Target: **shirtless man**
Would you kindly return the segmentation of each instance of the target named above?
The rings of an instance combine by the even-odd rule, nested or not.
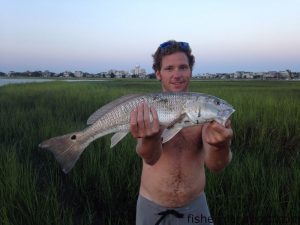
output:
[[[231,160],[232,154],[230,148],[230,143],[232,138],[233,132],[230,125],[230,121],[228,120],[225,127],[215,122],[182,129],[176,136],[166,143],[162,144],[161,139],[161,135],[164,128],[160,127],[156,110],[150,107],[146,104],[142,103],[131,113],[130,125],[131,133],[138,141],[136,149],[138,155],[142,158],[143,162],[139,197],[137,202],[136,225],[177,224],[181,225],[190,224],[213,224],[209,211],[204,193],[205,183],[205,172],[204,165],[212,171],[222,171]],[[192,74],[192,70],[194,63],[194,57],[187,42],[168,41],[160,45],[153,56],[154,60],[153,67],[157,78],[161,83],[163,92],[171,91],[174,92],[188,91],[189,82]],[[151,114],[154,121],[149,120]]]

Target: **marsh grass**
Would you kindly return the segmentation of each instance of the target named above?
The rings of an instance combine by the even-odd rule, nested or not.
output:
[[[150,92],[159,91],[160,87],[157,81],[119,80],[104,82],[86,82],[76,83],[54,82],[49,83],[8,85],[0,88],[0,186],[0,223],[5,225],[18,224],[134,224],[135,208],[139,185],[141,162],[135,152],[135,141],[129,135],[113,149],[109,149],[110,143],[110,134],[92,143],[86,150],[72,171],[66,175],[62,172],[51,154],[38,149],[38,144],[48,138],[83,129],[90,114],[104,104],[125,94],[136,92]],[[234,137],[232,145],[233,159],[231,163],[222,173],[216,174],[207,171],[206,193],[211,212],[216,224],[298,224],[300,212],[299,202],[300,172],[300,82],[251,81],[247,82],[229,81],[200,82],[196,81],[191,84],[191,91],[202,92],[221,97],[231,103],[236,110],[232,118]]]

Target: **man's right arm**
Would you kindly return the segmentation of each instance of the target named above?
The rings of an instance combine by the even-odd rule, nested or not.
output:
[[[162,151],[162,143],[161,139],[162,129],[160,128],[157,111],[154,108],[150,107],[145,103],[141,103],[136,109],[131,112],[130,119],[130,130],[133,137],[137,139],[138,143],[136,149],[137,153],[146,163],[150,165],[154,165],[159,159],[161,155]],[[150,113],[152,116],[152,121],[150,118]]]
[[[136,149],[137,154],[142,158],[145,162],[146,163],[150,165],[154,165],[159,159],[161,155],[162,151],[162,148],[161,139],[159,136],[159,140],[154,139],[150,140],[147,138],[142,138],[138,140],[138,143]]]

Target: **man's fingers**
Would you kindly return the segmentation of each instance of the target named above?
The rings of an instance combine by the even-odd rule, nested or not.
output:
[[[158,114],[154,107],[150,107],[147,103],[141,102],[137,107],[137,108],[132,111],[130,117],[130,130],[134,138],[141,138],[154,135],[157,134],[160,130],[160,126],[159,121]]]
[[[210,143],[215,143],[224,141],[228,140],[232,138],[233,132],[231,128],[229,126],[228,128],[221,125],[216,122],[214,122],[207,124],[205,127],[205,139]]]
[[[142,103],[138,106],[137,111],[137,123],[138,129],[139,131],[143,131],[145,126],[144,123],[144,114],[143,110],[144,106],[143,104],[145,103]]]
[[[152,124],[152,128],[154,132],[158,132],[160,128],[159,120],[157,112],[153,107],[150,107],[151,114],[153,119]]]
[[[138,134],[137,119],[137,109],[135,109],[131,112],[130,117],[130,129],[133,136],[136,137]]]
[[[225,129],[225,127],[217,122],[213,121],[213,122],[209,124],[210,128],[214,130],[214,131],[219,133],[223,133]]]
[[[150,115],[150,110],[148,104],[144,103],[143,106],[144,106],[143,109],[143,113],[145,128],[146,132],[149,134],[150,129],[151,131]]]
[[[232,120],[228,119],[225,124],[226,129],[227,128],[230,128],[231,126],[231,121]]]

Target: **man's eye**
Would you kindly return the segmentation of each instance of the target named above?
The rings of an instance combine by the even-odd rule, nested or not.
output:
[[[186,65],[183,65],[178,68],[181,70],[188,70],[190,68]]]
[[[166,67],[165,70],[168,71],[172,71],[173,69],[173,67]]]

